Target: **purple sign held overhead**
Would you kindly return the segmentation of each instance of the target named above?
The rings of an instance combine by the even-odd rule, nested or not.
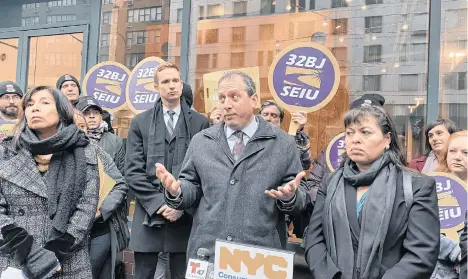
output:
[[[441,232],[446,234],[450,238],[454,240],[458,240],[457,232],[462,229],[463,229],[465,213],[468,208],[467,201],[467,190],[464,182],[451,174],[434,172],[434,173],[428,174],[436,180],[436,189],[438,198],[439,212],[439,216]]]
[[[126,96],[125,92],[129,75],[129,70],[124,65],[115,62],[107,61],[98,64],[91,68],[86,75],[83,81],[84,95],[93,96],[99,103],[103,107],[110,111],[114,112],[120,109],[126,103]]]
[[[137,64],[133,70],[130,77],[129,81],[127,85],[127,97],[129,106],[132,111],[138,114],[151,108],[155,105],[154,104],[159,97],[159,93],[155,90],[154,85],[154,76],[156,67],[165,62],[165,61],[157,57],[148,57]]]
[[[342,156],[342,154],[346,152],[345,141],[345,133],[340,133],[332,139],[328,145],[325,153],[327,165],[330,171],[333,172],[338,168],[341,162]]]
[[[311,112],[319,110],[330,102],[337,91],[340,79],[339,66],[337,61],[331,52],[325,47],[319,44],[310,42],[311,43],[299,43],[288,47],[275,57],[269,71],[269,86],[273,96],[279,103],[290,111],[300,111]]]

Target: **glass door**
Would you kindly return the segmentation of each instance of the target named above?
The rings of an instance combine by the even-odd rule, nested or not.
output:
[[[57,28],[42,29],[25,32],[23,46],[26,50],[27,55],[24,56],[27,58],[22,60],[21,79],[22,84],[26,84],[27,90],[40,85],[55,86],[59,77],[65,74],[69,74],[75,76],[79,81],[83,77],[86,71],[86,56],[88,47],[87,40],[87,25],[75,26]]]
[[[14,38],[0,38],[0,81],[4,81],[8,80],[12,81],[16,81],[17,70],[19,47],[19,37]]]
[[[45,36],[33,37],[29,37],[29,47],[28,51],[29,55],[27,87],[28,90],[36,86],[43,85],[55,86],[58,78],[66,73],[74,76],[79,80],[81,79],[82,63],[83,33],[72,33],[70,34],[65,34]]]

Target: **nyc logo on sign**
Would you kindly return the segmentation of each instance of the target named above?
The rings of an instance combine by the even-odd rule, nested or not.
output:
[[[113,112],[118,110],[126,103],[126,97],[125,93],[127,82],[129,78],[129,71],[125,66],[119,63],[108,61],[97,64],[91,68],[86,75],[83,81],[84,94],[88,96],[93,96],[98,101],[100,105]]]
[[[273,249],[256,246],[245,245],[237,243],[218,240],[216,241],[214,278],[220,278],[224,279],[233,278],[242,278],[249,279],[253,278],[264,279],[293,279],[294,253],[287,251]]]
[[[275,100],[290,111],[296,111],[298,106],[305,112],[312,112],[320,109],[330,102],[336,93],[339,83],[340,77],[339,66],[337,61],[330,51],[322,45],[310,42],[312,43],[299,43],[288,47],[276,56],[269,70],[269,86]]]

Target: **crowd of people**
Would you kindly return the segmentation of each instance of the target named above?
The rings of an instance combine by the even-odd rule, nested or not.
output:
[[[163,63],[155,69],[154,86],[160,96],[153,108],[134,116],[126,140],[114,134],[110,114],[91,96],[83,96],[78,79],[68,74],[59,78],[55,87],[38,86],[25,93],[12,81],[0,82],[0,125],[5,125],[0,146],[0,271],[13,267],[21,270],[24,278],[101,279],[116,278],[116,264],[122,250],[128,248],[135,253],[135,279],[184,278],[187,260],[196,257],[198,248],[208,248],[210,261],[214,261],[215,240],[219,239],[285,250],[291,222],[306,223],[307,227],[295,226],[295,234],[303,236],[305,255],[312,278],[336,279],[447,278],[466,278],[466,224],[460,232],[460,243],[440,233],[439,211],[435,180],[425,175],[435,171],[449,173],[467,184],[468,148],[468,132],[459,130],[452,121],[443,118],[426,126],[427,154],[407,163],[392,118],[383,107],[386,99],[376,94],[367,94],[354,101],[344,116],[343,129],[346,149],[338,169],[332,173],[325,165],[325,148],[314,162],[310,152],[310,140],[304,129],[307,122],[306,112],[292,113],[291,117],[298,127],[293,137],[279,128],[285,117],[285,111],[274,101],[264,101],[259,113],[254,113],[259,97],[252,77],[240,71],[228,71],[218,80],[218,104],[208,118],[192,108],[193,99],[190,86],[182,82],[178,67],[171,63]],[[127,223],[127,204],[130,193],[135,199],[135,209],[130,235]]]

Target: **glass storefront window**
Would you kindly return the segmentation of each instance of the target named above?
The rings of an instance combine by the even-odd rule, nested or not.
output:
[[[366,94],[379,94],[386,98],[385,108],[392,114],[398,128],[398,132],[407,150],[408,159],[418,156],[423,152],[422,143],[417,125],[425,120],[425,111],[428,45],[428,0],[414,1],[396,1],[374,0],[359,1],[345,0],[308,1],[300,0],[220,1],[209,0],[205,1],[192,1],[192,16],[197,18],[196,26],[192,26],[190,37],[189,74],[189,82],[195,90],[195,110],[209,114],[204,108],[204,94],[203,75],[211,72],[245,67],[258,66],[260,70],[260,86],[257,90],[261,97],[261,101],[272,99],[268,84],[268,70],[276,54],[285,48],[295,43],[312,41],[324,44],[335,56],[339,62],[341,73],[340,87],[336,96],[326,107],[308,115],[307,131],[311,139],[313,157],[315,157],[333,136],[342,131],[342,116],[352,101]],[[174,24],[175,36],[170,36],[170,43],[175,46],[174,53],[179,53],[181,25]],[[183,5],[182,1],[174,1],[170,8],[175,15]],[[288,113],[282,127],[286,130],[291,118]]]
[[[452,119],[460,129],[467,129],[467,70],[468,66],[467,61],[467,7],[468,2],[464,1],[442,1],[441,29],[440,62],[439,111],[440,117]]]
[[[35,26],[39,25],[45,28],[50,24],[73,22],[79,20],[87,20],[90,16],[90,4],[89,0],[63,0],[53,1],[35,0],[29,1],[7,0],[1,1],[0,20],[0,28],[22,27]]]

